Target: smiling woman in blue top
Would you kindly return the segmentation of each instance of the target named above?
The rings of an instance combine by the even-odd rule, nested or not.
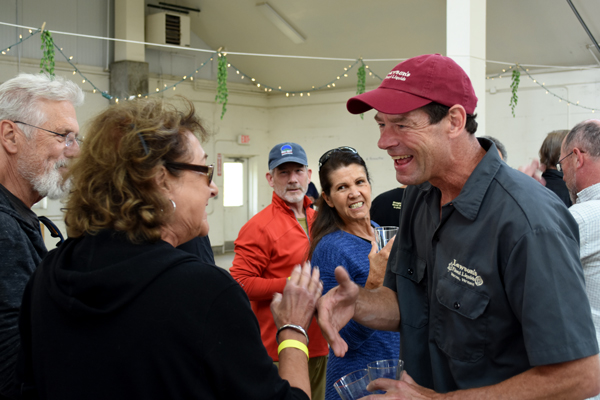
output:
[[[335,268],[340,265],[345,267],[353,281],[368,289],[376,288],[382,284],[386,264],[393,240],[378,254],[375,242],[374,226],[379,226],[370,220],[371,188],[368,171],[364,161],[352,147],[341,147],[327,152],[319,160],[319,176],[323,195],[316,201],[319,211],[312,227],[311,233],[312,241],[310,251],[312,265],[320,268],[325,293],[337,284],[334,274]],[[330,349],[327,370],[326,399],[340,399],[332,384],[346,374],[356,370],[366,368],[367,363],[382,359],[398,358],[399,334],[394,332],[384,332],[367,328],[351,320],[340,332],[348,344],[349,349],[344,358],[337,358]]]

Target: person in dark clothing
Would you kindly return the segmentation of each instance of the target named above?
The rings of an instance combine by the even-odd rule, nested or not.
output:
[[[19,347],[18,316],[25,286],[47,251],[40,228],[41,221],[31,207],[43,198],[60,199],[69,192],[69,182],[61,175],[66,169],[71,158],[76,157],[79,151],[78,136],[79,127],[76,118],[75,107],[83,103],[84,93],[76,84],[59,77],[54,78],[44,74],[21,74],[0,84],[0,400],[18,397],[18,389],[15,385],[14,374]]]
[[[177,247],[179,249],[198,256],[204,263],[215,265],[214,254],[212,250],[211,243],[208,235],[201,237],[197,237],[187,242],[182,244]]]
[[[540,163],[545,166],[545,170],[542,174],[542,177],[545,181],[545,186],[553,192],[564,202],[567,207],[571,207],[572,203],[568,189],[563,179],[563,172],[558,170],[558,162],[560,158],[561,145],[569,130],[556,130],[549,133],[543,142],[539,151]]]
[[[338,285],[319,299],[318,322],[335,355],[343,356],[350,348],[339,332],[351,319],[371,329],[399,331],[401,336],[401,356],[406,366],[400,380],[378,379],[368,385],[369,391],[382,390],[387,394],[368,398],[437,399],[495,399],[556,398],[585,399],[600,393],[600,373],[599,350],[579,254],[577,223],[557,197],[502,161],[493,141],[475,137],[477,97],[466,73],[453,59],[435,53],[411,58],[397,65],[386,77],[378,88],[351,98],[347,103],[348,112],[359,114],[376,109],[375,121],[379,129],[377,146],[389,155],[398,181],[408,185],[404,193],[400,225],[390,256],[383,286],[369,291],[354,283],[342,266],[334,270]]]
[[[402,199],[405,188],[405,186],[393,189],[380,194],[372,202],[370,213],[371,219],[381,226],[399,226],[400,215],[401,213]]]
[[[112,106],[92,120],[81,155],[71,169],[73,188],[66,206],[66,223],[70,237],[43,260],[25,289],[19,323],[22,344],[18,360],[17,375],[24,399],[96,400],[108,399],[309,399],[310,393],[307,341],[304,333],[314,315],[316,302],[322,291],[318,269],[312,272],[309,264],[295,267],[282,294],[275,294],[271,307],[278,330],[280,365],[278,370],[262,345],[259,326],[244,291],[227,272],[175,247],[209,233],[206,205],[219,191],[212,180],[213,165],[206,165],[206,156],[198,138],[206,139],[207,135],[188,100],[186,112],[156,99],[140,99]]]

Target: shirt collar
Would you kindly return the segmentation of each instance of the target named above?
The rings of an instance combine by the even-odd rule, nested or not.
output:
[[[486,150],[486,154],[473,171],[458,196],[452,202],[453,206],[466,218],[470,220],[475,220],[484,197],[497,172],[502,165],[502,161],[499,155],[495,144],[489,140],[484,138],[477,138],[483,149]],[[428,191],[435,187],[428,182],[418,185],[418,188],[424,191]]]
[[[600,200],[600,183],[598,183],[584,189],[577,194],[577,199],[576,203],[580,203],[591,200]]]

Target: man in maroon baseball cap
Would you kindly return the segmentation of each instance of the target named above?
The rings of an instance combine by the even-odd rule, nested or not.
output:
[[[378,88],[350,99],[346,106],[351,113],[359,114],[374,108],[380,132],[378,146],[390,156],[398,181],[409,185],[404,192],[398,235],[391,253],[383,286],[374,290],[366,290],[352,282],[344,268],[336,269],[337,286],[320,299],[317,320],[336,357],[343,356],[349,347],[338,332],[351,318],[371,329],[400,331],[402,357],[406,370],[401,380],[376,380],[369,385],[369,390],[384,390],[390,398],[441,398],[438,392],[465,399],[524,398],[558,398],[583,399],[600,393],[600,365],[597,342],[579,256],[578,227],[568,210],[554,194],[502,161],[495,146],[490,140],[475,137],[477,98],[467,74],[450,58],[435,54],[414,57],[399,64],[389,73]]]

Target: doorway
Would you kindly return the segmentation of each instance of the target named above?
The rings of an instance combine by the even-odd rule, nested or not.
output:
[[[248,221],[250,204],[249,199],[249,163],[247,157],[240,157],[224,156],[223,169],[223,204],[224,216],[223,220],[224,232],[224,251],[233,251],[233,243],[237,237],[242,226]]]

